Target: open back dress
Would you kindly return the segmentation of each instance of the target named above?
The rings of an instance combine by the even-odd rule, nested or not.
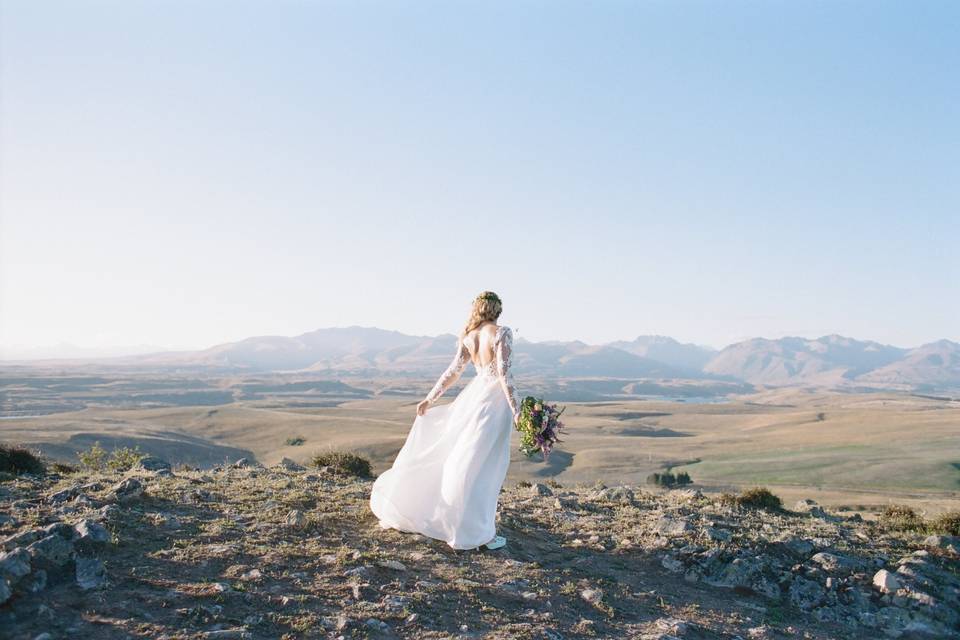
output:
[[[372,487],[370,506],[383,527],[418,533],[444,541],[453,549],[472,549],[490,541],[496,533],[495,518],[499,495],[510,461],[510,439],[518,406],[511,368],[513,335],[510,327],[498,326],[494,339],[494,357],[485,367],[474,361],[476,374],[451,403],[432,407],[416,417],[406,440],[391,468],[379,475]],[[457,379],[471,358],[464,338],[458,340],[456,355],[426,398],[431,404]]]

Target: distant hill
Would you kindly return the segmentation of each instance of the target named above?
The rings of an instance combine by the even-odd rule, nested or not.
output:
[[[903,358],[876,369],[860,377],[862,381],[886,384],[895,384],[955,387],[960,387],[960,344],[945,339],[908,350]]]
[[[668,364],[674,368],[691,372],[701,373],[704,366],[717,354],[715,350],[691,344],[681,343],[672,338],[664,336],[639,336],[632,341],[621,341],[611,342],[608,346],[619,349],[646,358]]]
[[[603,378],[637,380],[699,379],[769,386],[800,386],[834,388],[904,388],[929,391],[960,388],[960,345],[947,339],[909,349],[830,334],[819,338],[787,337],[777,339],[755,338],[727,346],[719,352],[664,336],[639,336],[632,340],[593,345],[580,341],[554,341],[534,342],[517,337],[513,361],[517,375],[551,378]],[[95,360],[99,367],[142,367],[182,370],[232,372],[297,372],[359,376],[434,377],[450,362],[456,347],[456,335],[417,336],[371,327],[352,326],[320,329],[297,336],[267,336],[253,337],[196,351],[163,352]],[[56,362],[79,367],[93,359]]]
[[[869,341],[861,341],[837,335],[830,335],[812,340],[798,337],[788,337],[775,340],[756,338],[728,346],[713,357],[703,368],[705,373],[726,376],[756,384],[780,386],[799,384],[818,386],[899,385],[921,388],[948,388],[960,385],[960,344],[944,340],[912,349],[904,349]]]

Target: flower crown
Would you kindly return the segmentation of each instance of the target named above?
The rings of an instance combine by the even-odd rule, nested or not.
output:
[[[495,293],[491,292],[486,292],[477,296],[476,300],[486,300],[494,302],[501,303],[500,299]]]

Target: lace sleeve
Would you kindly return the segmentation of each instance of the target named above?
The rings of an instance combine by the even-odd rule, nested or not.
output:
[[[503,327],[495,343],[496,370],[515,421],[519,413],[519,409],[511,366],[512,366],[513,336],[512,331],[509,327]]]
[[[458,338],[458,346],[457,351],[448,367],[441,375],[431,390],[426,397],[427,401],[432,404],[444,393],[446,389],[456,382],[470,358],[469,353],[462,340]]]

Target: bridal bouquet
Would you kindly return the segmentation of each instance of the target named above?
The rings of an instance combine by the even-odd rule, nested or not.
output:
[[[554,444],[560,441],[557,435],[563,425],[559,418],[565,408],[558,410],[556,404],[546,404],[542,398],[538,399],[528,395],[522,402],[519,416],[516,423],[516,428],[521,434],[521,444],[520,451],[529,457],[538,451],[542,452],[546,461]]]

